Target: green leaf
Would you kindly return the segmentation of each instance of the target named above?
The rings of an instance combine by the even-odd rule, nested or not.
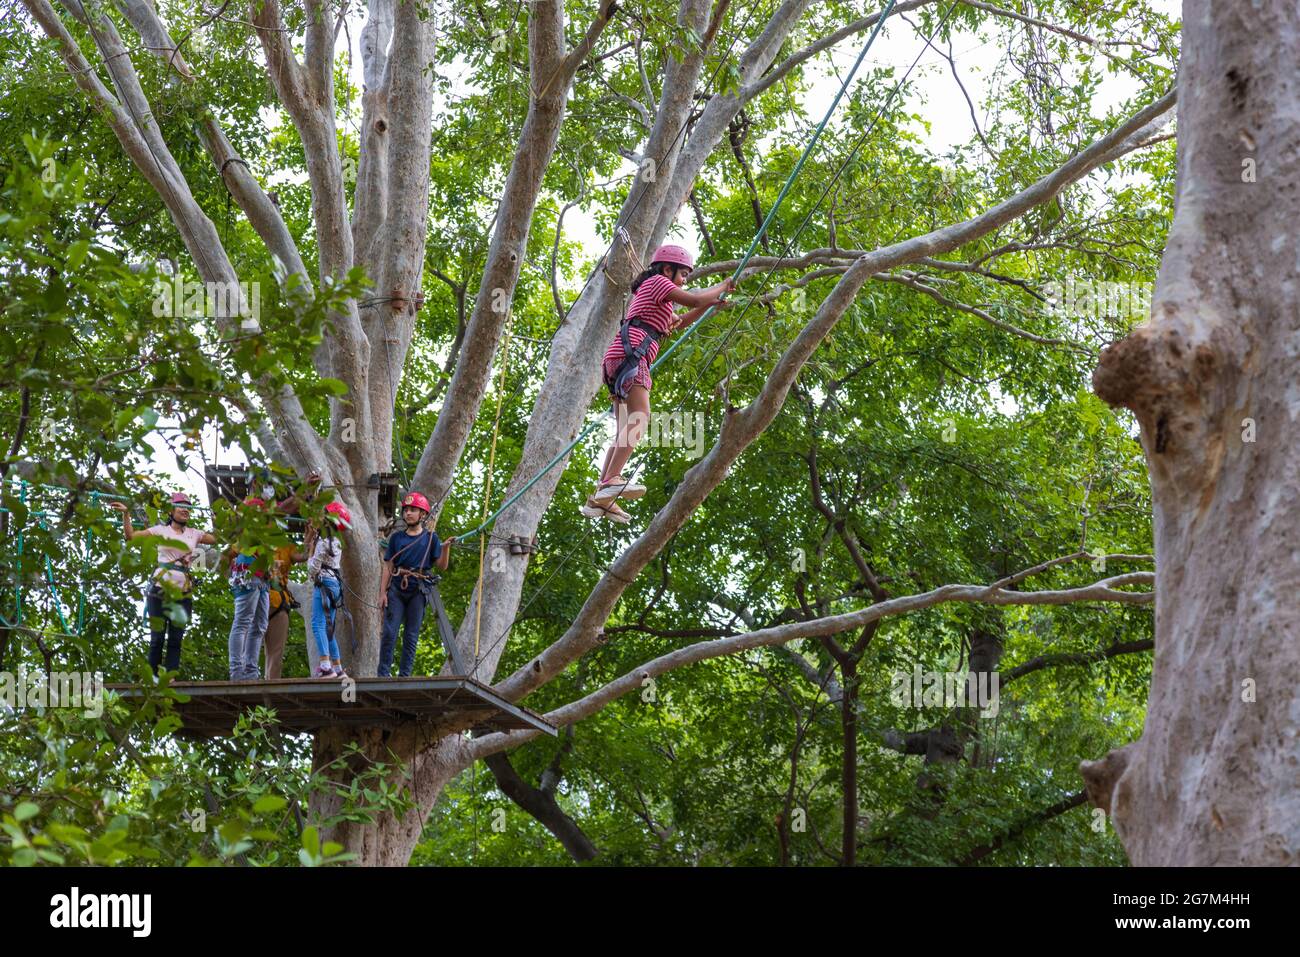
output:
[[[277,795],[265,795],[255,802],[252,809],[256,813],[263,814],[278,811],[286,807],[287,802],[284,798]]]
[[[333,378],[324,377],[319,380],[319,385],[324,392],[331,395],[340,396],[345,395],[349,391],[346,383],[340,380]]]
[[[320,838],[318,830],[315,826],[309,826],[303,830],[301,841],[303,850],[307,852],[312,858],[318,857],[320,853]]]
[[[15,819],[20,822],[28,820],[36,816],[40,811],[39,806],[32,802],[25,801],[18,804],[14,810],[13,814]]]
[[[82,264],[90,247],[89,241],[85,239],[80,239],[71,244],[68,248],[66,259],[66,266],[69,271],[76,271]]]

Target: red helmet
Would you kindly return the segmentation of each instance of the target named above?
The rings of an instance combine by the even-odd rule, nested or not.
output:
[[[403,498],[402,507],[414,507],[423,510],[427,516],[431,511],[427,498],[423,494],[416,492],[410,492]]]
[[[694,269],[694,260],[691,254],[683,247],[671,244],[666,244],[659,247],[651,257],[651,263],[666,263],[683,266],[689,269]]]
[[[344,529],[351,529],[351,518],[350,513],[346,507],[340,502],[331,502],[324,508],[327,515],[333,516],[334,524],[338,527]]]
[[[176,492],[171,495],[169,500],[172,505],[183,505],[188,506],[192,503],[189,497],[186,493],[180,492]]]

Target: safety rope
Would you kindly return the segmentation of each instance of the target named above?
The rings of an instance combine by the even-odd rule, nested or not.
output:
[[[497,390],[497,400],[486,474],[483,512],[485,521],[490,502],[495,461],[509,360],[509,352],[512,336],[514,315],[511,307],[506,318],[506,332],[502,347],[502,358]],[[487,536],[479,536],[479,568],[476,589],[476,600],[474,666],[476,671],[479,660],[482,600],[482,595]]]

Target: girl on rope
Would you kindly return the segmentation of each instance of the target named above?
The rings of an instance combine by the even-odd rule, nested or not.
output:
[[[669,333],[692,325],[712,306],[725,306],[723,297],[735,288],[731,278],[697,293],[682,289],[694,266],[690,252],[677,245],[663,245],[652,256],[651,265],[632,282],[633,298],[620,329],[603,358],[603,379],[611,394],[616,425],[615,441],[607,453],[598,487],[579,510],[589,518],[605,517],[620,523],[630,522],[630,517],[617,503],[618,497],[633,500],[645,494],[645,487],[622,475],[622,470],[649,422],[652,381],[649,369],[658,354],[660,340]],[[674,304],[688,307],[686,312],[674,315]]]

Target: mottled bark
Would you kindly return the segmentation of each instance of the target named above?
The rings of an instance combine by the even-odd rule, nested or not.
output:
[[[1151,478],[1157,571],[1154,669],[1142,738],[1104,760],[1083,766],[1094,802],[1107,810],[1134,865],[1294,865],[1300,862],[1300,748],[1296,675],[1300,668],[1300,609],[1295,600],[1300,564],[1292,533],[1300,505],[1300,394],[1295,386],[1300,307],[1295,229],[1300,213],[1300,84],[1300,10],[1292,0],[1224,4],[1190,0],[1184,5],[1175,214],[1148,321],[1103,355],[1093,381],[1099,397],[1136,413]]]

